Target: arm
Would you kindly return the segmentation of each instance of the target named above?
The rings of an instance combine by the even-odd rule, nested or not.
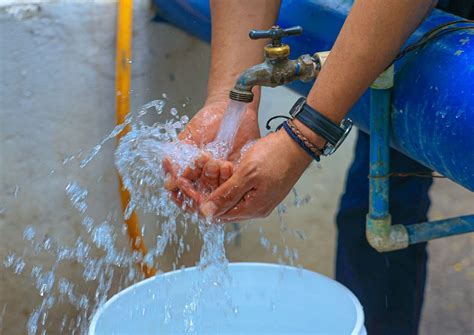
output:
[[[256,42],[248,39],[248,32],[252,29],[267,29],[275,24],[280,4],[280,0],[263,0],[255,1],[237,0],[233,1],[221,0],[211,0],[212,35],[211,40],[211,61],[208,84],[208,94],[204,108],[193,118],[188,126],[180,135],[180,139],[187,139],[199,145],[206,144],[213,140],[219,127],[219,123],[229,101],[228,94],[242,71],[263,61],[263,46],[268,42],[264,40]],[[242,146],[249,140],[259,136],[257,120],[260,87],[255,89],[255,100],[248,108],[249,112],[245,119],[253,124],[241,128],[251,129],[251,134],[239,134],[238,138],[242,139]],[[199,132],[200,129],[206,129],[206,132]]]
[[[340,121],[369,86],[393,59],[405,41],[429,12],[433,5],[433,0],[356,0],[337,39],[330,55],[308,97],[308,104],[336,122]],[[311,161],[309,157],[284,131],[278,131],[257,142],[245,156],[231,178],[210,195],[201,208],[204,215],[218,217],[226,221],[238,220],[268,215],[289,192]],[[299,129],[315,144],[323,146],[324,140],[307,128],[302,123],[295,121]]]
[[[360,0],[355,2],[352,9],[345,22],[326,62],[307,98],[308,104],[337,123],[340,122],[369,86],[392,61],[408,38],[432,9],[437,1],[429,0],[384,0]],[[305,133],[317,142],[321,140],[299,122],[297,128],[306,128]]]
[[[263,45],[268,42],[264,40],[255,42],[248,38],[248,32],[252,29],[267,29],[274,25],[278,14],[280,4],[280,0],[211,0],[212,37],[211,42],[211,61],[208,85],[208,95],[204,106],[179,135],[180,140],[191,142],[199,146],[204,146],[215,139],[222,118],[229,102],[228,94],[242,71],[263,61]],[[186,185],[199,179],[214,190],[219,183],[229,178],[231,167],[227,164],[205,164],[209,159],[208,155],[202,155],[198,160],[194,167],[187,167],[183,175],[188,181],[181,179],[181,183],[186,182]],[[241,148],[248,142],[260,137],[257,114],[260,94],[260,88],[255,88],[255,98],[253,103],[249,105],[237,134],[233,149],[229,156],[230,161],[240,157]],[[164,161],[164,169],[170,175],[165,185],[172,193],[173,199],[181,206],[182,200],[178,199],[178,189],[184,191],[189,190],[186,195],[198,203],[199,194],[189,187],[180,187],[177,172],[169,161]]]
[[[216,0],[210,0],[212,27],[211,50],[211,64],[208,85],[208,99],[221,98],[228,99],[228,95],[239,75],[248,68],[263,61],[263,46],[269,42],[265,40],[254,41],[248,38],[248,32],[253,29],[268,29],[275,24],[279,12],[280,0],[260,0],[256,1],[240,0],[236,1]],[[258,91],[256,102],[258,107]]]

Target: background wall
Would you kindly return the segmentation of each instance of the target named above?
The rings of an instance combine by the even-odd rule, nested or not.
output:
[[[114,79],[116,1],[0,1],[0,260],[4,260],[11,251],[21,255],[27,250],[22,232],[29,225],[34,226],[39,236],[49,235],[67,245],[73,245],[78,237],[89,238],[80,224],[81,217],[71,204],[65,192],[68,182],[75,180],[89,190],[90,214],[97,218],[103,218],[110,212],[119,212],[116,176],[112,158],[114,143],[106,145],[98,157],[85,169],[80,169],[74,161],[63,164],[65,158],[90,149],[109,133],[115,122]],[[208,46],[167,25],[152,22],[153,12],[149,1],[135,1],[132,64],[132,110],[137,110],[145,103],[166,93],[169,106],[177,106],[180,112],[191,116],[204,102],[209,55]],[[335,229],[333,222],[347,167],[352,158],[355,131],[342,149],[331,159],[324,160],[322,167],[312,167],[300,181],[298,189],[302,195],[311,194],[311,203],[298,209],[290,208],[284,219],[290,228],[304,231],[308,240],[288,239],[289,246],[298,248],[300,257],[297,262],[305,267],[332,276],[334,271]],[[430,274],[422,328],[424,334],[466,334],[474,332],[472,316],[474,309],[474,237],[467,235],[431,242]],[[28,254],[26,269],[19,276],[0,266],[0,334],[24,334],[29,315],[41,301],[29,274],[34,263],[49,266],[52,262],[51,256],[44,254],[35,256]],[[241,233],[239,243],[233,242],[227,248],[230,261],[278,261],[278,257],[261,247],[260,228],[272,244],[281,244],[279,217],[274,213],[267,219],[240,225]],[[433,219],[473,212],[474,195],[448,181],[436,181],[433,190],[433,206],[430,214]],[[290,92],[280,88],[265,90],[261,108],[260,125],[271,115],[285,113],[296,97]],[[82,278],[82,268],[77,264],[66,264],[59,270],[92,297],[93,293]],[[59,326],[64,315],[74,317],[77,312],[73,307],[53,310],[49,316],[48,334],[61,334]],[[179,263],[192,266],[199,256],[199,241],[197,235],[190,233],[187,240],[195,247]],[[148,243],[153,243],[156,219],[142,216],[142,224],[146,226]],[[173,251],[165,256],[164,267],[169,266],[174,257]],[[128,243],[124,238],[120,242],[125,249]],[[239,227],[229,227],[230,232]]]

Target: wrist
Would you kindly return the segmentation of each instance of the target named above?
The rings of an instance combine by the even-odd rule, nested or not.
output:
[[[294,124],[298,129],[312,144],[321,149],[325,147],[327,141],[318,134],[314,132],[300,121],[296,119],[292,120]]]
[[[327,118],[334,122],[334,123],[339,124],[347,113],[347,110],[344,110],[339,107],[335,105],[334,99],[330,99],[323,96],[319,95],[313,93],[314,87],[313,87],[308,96],[306,102],[310,107],[316,110]]]
[[[302,165],[305,169],[314,159],[294,140],[288,134],[285,130],[281,129],[274,134],[279,137],[282,144],[281,147],[288,151],[297,163]]]
[[[204,104],[205,106],[209,105],[218,104],[228,104],[229,100],[229,94],[228,92],[220,91],[221,92],[217,92],[209,93],[206,99]]]

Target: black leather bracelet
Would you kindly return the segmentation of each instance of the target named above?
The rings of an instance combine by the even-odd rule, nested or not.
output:
[[[306,98],[299,98],[294,107],[290,113],[296,119],[300,121],[314,132],[319,135],[334,146],[337,143],[344,133],[344,130],[332,121],[314,109],[310,106],[306,104]]]
[[[314,132],[319,135],[330,143],[334,145],[338,142],[339,138],[343,135],[344,131],[324,116],[310,107],[311,106],[306,105],[307,110],[312,109],[312,110],[308,112],[313,113],[311,116],[306,113],[302,112],[297,115],[296,119],[300,121]],[[324,122],[325,126],[323,128],[322,123]]]
[[[301,96],[296,102],[290,111],[291,117],[298,120],[326,141],[326,145],[323,149],[323,155],[327,156],[334,153],[349,133],[352,126],[352,121],[349,119],[342,120],[340,125],[338,125],[328,118],[310,106],[306,104],[306,99]]]

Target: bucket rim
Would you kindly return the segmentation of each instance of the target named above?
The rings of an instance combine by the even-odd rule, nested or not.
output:
[[[291,271],[300,271],[320,278],[337,286],[347,293],[355,308],[356,316],[356,320],[351,334],[354,335],[363,334],[364,326],[364,317],[363,308],[355,294],[346,287],[334,279],[324,275],[304,268],[281,264],[258,262],[230,262],[227,266],[234,268],[244,267],[247,268],[251,267],[258,268],[270,268],[283,269]],[[100,317],[106,309],[122,296],[126,294],[130,291],[155,280],[159,277],[161,279],[175,275],[184,272],[191,272],[196,270],[199,266],[194,266],[159,274],[143,280],[127,287],[114,295],[101,306],[97,308],[89,327],[88,335],[96,335],[96,329],[97,323]]]

